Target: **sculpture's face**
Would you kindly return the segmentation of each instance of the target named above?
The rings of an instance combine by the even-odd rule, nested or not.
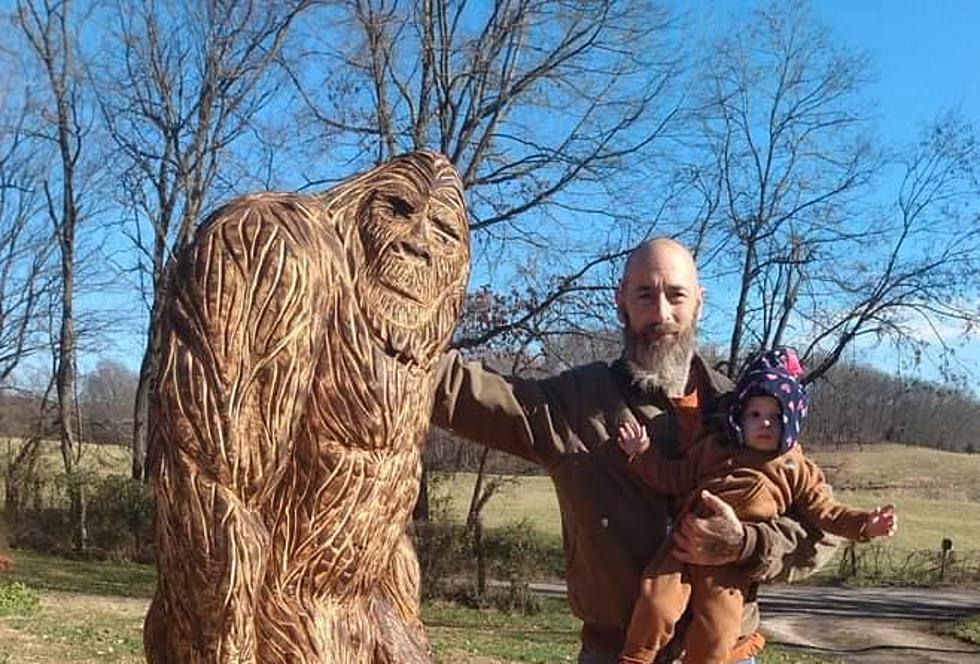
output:
[[[376,333],[395,355],[407,355],[418,362],[418,352],[443,346],[454,327],[465,286],[469,255],[468,228],[460,181],[453,168],[444,158],[428,153],[414,153],[377,169],[366,184],[371,188],[359,206],[358,230],[364,254],[364,272],[360,278],[362,306],[372,309],[368,318],[376,322]]]

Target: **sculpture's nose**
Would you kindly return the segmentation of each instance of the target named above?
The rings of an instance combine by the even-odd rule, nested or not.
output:
[[[411,258],[421,260],[428,264],[431,260],[431,254],[429,248],[430,241],[427,215],[426,210],[422,209],[410,216],[411,227],[405,238],[397,241],[394,248],[396,252]]]
[[[400,254],[429,263],[431,259],[431,255],[427,247],[424,243],[412,238],[400,241],[395,244],[395,251]]]

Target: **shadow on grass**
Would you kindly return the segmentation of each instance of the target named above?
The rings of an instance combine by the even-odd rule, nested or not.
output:
[[[122,562],[76,560],[15,549],[11,554],[14,561],[13,569],[5,574],[6,578],[24,583],[34,588],[104,596],[140,598],[151,598],[155,584],[156,572],[153,566]]]

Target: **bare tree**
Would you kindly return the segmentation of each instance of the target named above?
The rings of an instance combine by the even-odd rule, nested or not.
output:
[[[746,347],[771,347],[782,342],[789,321],[797,306],[801,285],[824,245],[837,243],[854,231],[847,226],[855,198],[881,163],[865,136],[869,127],[858,102],[861,85],[869,65],[866,57],[834,47],[827,29],[816,22],[803,3],[760,10],[720,40],[715,51],[704,61],[706,89],[696,113],[708,159],[694,171],[718,173],[717,179],[698,176],[697,183],[704,185],[704,215],[713,234],[705,249],[709,252],[707,264],[714,273],[734,273],[737,293],[731,307],[732,322],[727,357],[728,375],[735,375]]]
[[[32,138],[30,129],[33,120],[27,91],[20,99],[5,98],[0,123],[0,384],[5,384],[23,359],[38,351],[45,340],[40,334],[36,319],[47,291],[54,286],[50,263],[55,237],[44,213],[43,184],[46,166],[43,161],[45,146]]]
[[[47,213],[57,238],[60,292],[56,313],[59,329],[53,345],[55,349],[55,370],[61,452],[69,487],[72,520],[74,525],[73,545],[80,551],[87,547],[84,491],[77,475],[77,464],[81,441],[79,435],[80,424],[76,399],[76,341],[75,318],[76,234],[82,215],[80,207],[80,165],[88,128],[84,115],[80,67],[77,57],[78,36],[75,31],[77,17],[69,1],[21,0],[17,5],[15,20],[42,72],[44,96],[38,119],[40,136],[54,145],[57,156],[54,170],[43,184]]]
[[[86,439],[95,442],[107,442],[117,444],[129,442],[132,430],[133,405],[139,376],[117,361],[100,359],[94,369],[83,376],[83,386],[80,397],[83,412],[85,416],[84,429]]]
[[[395,152],[418,148],[435,148],[448,156],[460,172],[466,187],[475,243],[474,273],[490,275],[500,297],[533,284],[537,296],[518,299],[497,326],[457,342],[473,348],[511,330],[541,310],[583,295],[624,248],[658,222],[662,195],[650,186],[660,173],[666,135],[681,98],[673,86],[680,59],[666,51],[675,25],[666,13],[641,0],[585,2],[545,0],[507,0],[490,4],[431,0],[395,3],[384,0],[350,0],[324,10],[325,18],[356,39],[338,40],[336,32],[320,31],[303,39],[304,48],[289,57],[297,91],[329,137],[331,149],[354,160],[381,161]],[[523,267],[534,260],[535,270]]]
[[[277,87],[270,84],[269,74],[292,22],[311,4],[310,0],[253,0],[235,3],[163,3],[146,0],[140,3],[118,2],[115,6],[116,30],[113,39],[119,59],[98,70],[101,109],[117,152],[123,188],[122,204],[129,210],[125,228],[139,255],[135,270],[149,312],[146,342],[135,406],[133,440],[133,477],[143,478],[147,439],[147,407],[155,389],[152,382],[159,366],[158,305],[169,280],[170,259],[189,241],[205,207],[217,197],[235,189],[228,168],[234,147],[255,130],[257,119],[273,98]]]
[[[896,204],[883,218],[874,236],[851,243],[848,252],[839,258],[834,268],[811,280],[813,291],[822,295],[819,303],[801,312],[814,333],[806,347],[805,355],[820,358],[806,379],[819,377],[838,361],[845,349],[859,338],[871,336],[911,347],[914,357],[919,358],[926,342],[934,342],[947,352],[949,337],[958,337],[975,329],[980,322],[980,305],[977,300],[980,281],[980,146],[973,126],[957,114],[951,112],[925,129],[919,143],[900,157],[902,176]],[[948,364],[952,354],[943,352],[943,372],[951,379],[956,370]]]

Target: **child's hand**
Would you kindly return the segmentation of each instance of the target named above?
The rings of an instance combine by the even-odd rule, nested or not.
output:
[[[877,507],[868,518],[864,525],[863,532],[868,538],[887,537],[894,535],[897,530],[897,516],[894,511],[894,506],[890,504]]]
[[[620,447],[627,456],[631,458],[643,453],[650,447],[650,441],[645,427],[636,422],[631,420],[620,426],[618,442]]]

